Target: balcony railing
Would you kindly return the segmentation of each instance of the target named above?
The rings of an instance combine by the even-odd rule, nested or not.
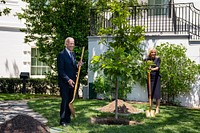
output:
[[[164,33],[183,34],[187,34],[189,39],[194,40],[200,40],[200,10],[196,9],[193,4],[194,3],[180,3],[178,4],[156,5],[152,5],[138,6],[130,7],[129,11],[131,15],[127,19],[129,20],[129,24],[133,26],[144,26],[145,28],[145,32],[148,33]],[[115,27],[112,27],[111,19],[113,18],[112,13],[108,11],[110,10],[105,10],[101,12],[97,12],[97,10],[95,9],[91,9],[90,26],[90,35],[93,36],[98,34],[98,32],[101,28],[105,28],[109,27],[113,28]]]

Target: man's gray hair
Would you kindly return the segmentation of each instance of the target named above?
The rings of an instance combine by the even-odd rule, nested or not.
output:
[[[70,39],[75,39],[71,37],[67,37],[65,40],[64,46],[65,45],[69,42]]]

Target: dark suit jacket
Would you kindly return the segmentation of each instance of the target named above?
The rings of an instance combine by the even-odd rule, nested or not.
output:
[[[75,83],[76,79],[77,66],[75,61],[73,62],[70,56],[66,50],[65,48],[64,50],[60,52],[57,59],[58,73],[58,84],[60,88],[63,88],[70,87],[67,80],[72,79]],[[73,53],[74,58],[75,60],[75,56]]]

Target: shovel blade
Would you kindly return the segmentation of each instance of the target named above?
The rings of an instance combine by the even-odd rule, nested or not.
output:
[[[155,117],[155,111],[153,110],[146,110],[146,117]]]
[[[75,111],[74,107],[72,103],[69,103],[69,108],[71,112],[71,114],[75,119]]]

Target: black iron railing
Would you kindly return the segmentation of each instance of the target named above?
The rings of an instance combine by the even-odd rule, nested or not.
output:
[[[177,4],[157,5],[152,5],[138,6],[130,7],[129,11],[131,15],[127,19],[129,20],[129,24],[133,26],[144,26],[145,28],[145,32],[148,33],[164,33],[183,34],[187,34],[190,40],[191,39],[196,40],[200,40],[200,10],[196,9],[193,4],[194,3],[181,3]],[[116,28],[112,26],[111,20],[113,16],[112,13],[107,10],[106,10],[99,12],[98,13],[96,9],[91,9],[90,26],[90,35],[93,36],[98,34],[98,32],[101,28],[105,28],[109,27],[114,28]]]

